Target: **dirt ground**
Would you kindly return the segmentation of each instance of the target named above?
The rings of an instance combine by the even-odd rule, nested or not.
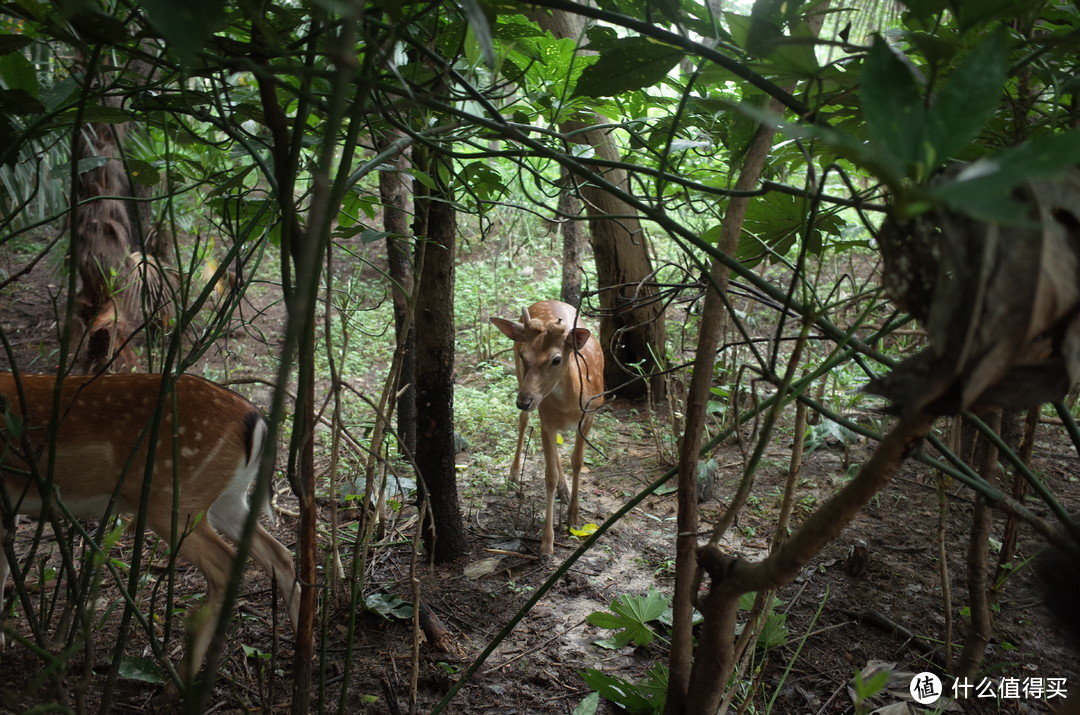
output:
[[[938,500],[935,477],[924,467],[911,462],[845,531],[778,594],[777,612],[786,615],[787,638],[751,663],[746,672],[759,673],[751,712],[764,712],[771,698],[773,713],[852,713],[852,674],[878,661],[893,664],[900,673],[943,672],[940,664],[944,620],[936,543]],[[648,496],[572,566],[492,654],[446,709],[456,713],[571,713],[591,691],[578,673],[590,667],[635,681],[668,655],[663,637],[646,646],[603,649],[594,643],[613,634],[585,621],[590,612],[607,609],[617,596],[672,590],[676,493]],[[526,465],[526,499],[519,499],[512,489],[465,483],[459,488],[471,552],[462,562],[444,566],[417,565],[417,589],[428,611],[446,627],[446,649],[421,641],[418,655],[417,710],[427,712],[553,571],[553,565],[505,553],[518,551],[536,554],[542,518],[542,459],[534,452]],[[407,711],[414,635],[411,620],[353,611],[340,600],[323,597],[321,617],[325,681],[312,686],[324,709],[377,713]],[[210,712],[287,711],[291,695],[294,650],[287,624],[276,642],[271,628],[271,590],[264,574],[252,567],[242,589],[238,615],[217,673]],[[1042,607],[1031,569],[1022,567],[1003,588],[984,671],[991,679],[1067,678],[1070,698],[1080,699],[1080,669]],[[89,645],[72,653],[62,690],[29,648],[10,644],[0,655],[0,710],[22,713],[63,699],[76,710],[97,710],[116,640],[120,609],[104,613]],[[583,519],[599,523],[668,469],[654,448],[643,406],[614,401],[602,416],[612,436],[584,476]],[[58,290],[48,268],[40,267],[0,293],[0,322],[24,370],[51,371],[55,318],[49,296]],[[778,439],[758,474],[753,499],[724,546],[750,560],[766,553],[789,457],[790,440]],[[404,508],[371,555],[363,590],[415,600],[409,572],[414,515]],[[863,441],[848,448],[826,445],[806,457],[796,521],[833,492],[873,448]],[[948,554],[957,642],[962,642],[966,596],[965,558],[971,509],[971,493],[955,484],[948,486]],[[1080,464],[1058,426],[1041,424],[1033,467],[1069,505],[1076,502]],[[737,486],[744,458],[734,442],[718,451],[719,479],[710,499],[702,503],[702,524],[711,524]],[[114,699],[114,712],[169,711],[157,686],[122,677]],[[1002,699],[968,697],[950,709],[970,713],[1050,712],[1049,704],[1030,698]],[[285,514],[271,530],[289,547],[294,547],[296,520]],[[199,575],[185,564],[178,579],[180,591],[197,595],[202,587]],[[1025,561],[1039,550],[1038,540],[1022,528],[1017,561]],[[129,634],[127,654],[146,656],[146,635],[136,628]],[[25,256],[0,253],[0,279],[18,269]],[[578,542],[565,533],[556,543],[556,563],[570,555]],[[357,618],[358,641],[347,654],[345,634],[351,617]],[[267,334],[280,327],[280,308],[262,316]],[[16,538],[17,552],[32,538],[33,524],[24,522]],[[869,708],[900,704],[902,697],[884,691]],[[283,515],[296,507],[287,491],[278,502]],[[273,661],[247,655],[240,645],[273,654]],[[1005,518],[995,515],[994,538],[1000,540]],[[476,457],[464,451],[460,459],[463,474]],[[182,639],[173,638],[171,654],[175,663]],[[1037,514],[1046,515],[1039,502],[1028,503]],[[323,502],[321,516],[329,523],[329,505]],[[130,535],[117,548],[128,554]],[[343,510],[343,525],[357,517]],[[149,571],[159,577],[162,558]],[[599,712],[618,711],[604,702]],[[111,602],[106,590],[100,608]]]

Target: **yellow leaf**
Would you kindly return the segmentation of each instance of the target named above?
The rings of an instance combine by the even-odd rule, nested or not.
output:
[[[572,535],[580,539],[584,539],[590,536],[599,528],[597,524],[593,523],[588,523],[579,528],[570,527],[569,530]]]

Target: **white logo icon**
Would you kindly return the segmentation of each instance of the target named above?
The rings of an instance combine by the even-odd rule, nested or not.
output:
[[[914,676],[911,681],[909,688],[912,698],[918,703],[922,705],[934,704],[942,695],[942,684],[940,678],[934,674],[929,672],[923,672]]]

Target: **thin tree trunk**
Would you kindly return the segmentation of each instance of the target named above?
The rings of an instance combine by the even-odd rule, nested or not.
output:
[[[992,635],[993,627],[988,579],[989,575],[989,540],[991,535],[992,517],[991,507],[983,495],[976,493],[971,523],[967,564],[967,575],[969,599],[970,625],[962,650],[957,662],[955,676],[971,678],[977,674]],[[975,449],[974,467],[985,480],[992,482],[996,481],[998,451],[987,436],[979,433]],[[1002,425],[1002,409],[994,409],[982,416],[988,427],[1000,433]]]
[[[711,268],[712,283],[707,290],[701,317],[694,367],[686,403],[686,425],[681,444],[679,467],[679,504],[675,588],[673,603],[673,628],[666,713],[683,713],[690,683],[693,647],[692,622],[696,585],[698,581],[697,550],[698,514],[694,487],[701,443],[713,381],[717,346],[729,319],[720,296],[728,288],[729,269],[718,261],[713,261]],[[747,190],[756,186],[766,162],[774,131],[762,125],[751,142],[736,184],[737,190]],[[733,255],[749,204],[749,199],[737,197],[730,199],[721,229],[719,249]]]
[[[714,618],[709,630],[717,640],[700,639],[698,663],[694,662],[693,612],[700,575],[697,552],[698,512],[694,489],[710,391],[712,386],[718,345],[729,319],[720,296],[727,292],[730,270],[715,259],[710,266],[710,283],[707,287],[701,319],[693,372],[686,402],[685,428],[680,447],[679,472],[679,512],[677,517],[676,570],[673,603],[673,626],[668,689],[665,713],[696,712],[692,704],[697,698],[690,692],[692,683],[698,683],[708,690],[701,678],[713,677],[717,672],[727,674],[733,665],[734,605],[723,598],[715,604],[715,610],[706,612],[706,620]],[[735,184],[736,190],[749,190],[756,187],[765,166],[775,132],[770,126],[760,125],[749,145]],[[721,227],[718,249],[730,255],[735,255],[750,199],[733,196],[729,201]],[[705,657],[717,660],[714,671],[699,662]],[[783,110],[777,101],[771,100],[768,108],[775,113]],[[812,29],[815,37],[821,28],[820,18],[815,20]]]
[[[407,207],[407,187],[405,183],[407,160],[403,154],[397,156],[391,163],[395,170],[379,171],[379,187],[383,213],[383,229],[388,233],[386,244],[389,273],[391,279],[396,341],[403,347],[401,366],[397,386],[399,393],[397,404],[397,434],[400,449],[409,454],[416,454],[416,370],[415,355],[416,335],[413,326],[403,335],[402,330],[405,323],[414,283],[414,269],[408,248],[411,244],[405,238],[409,233]]]
[[[580,309],[582,297],[582,240],[581,223],[574,218],[581,213],[581,204],[568,184],[569,177],[564,175],[563,188],[559,200],[559,215],[563,246],[562,279],[560,295],[562,301]]]

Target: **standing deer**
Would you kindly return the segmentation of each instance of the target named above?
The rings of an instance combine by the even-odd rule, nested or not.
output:
[[[554,503],[556,488],[566,501],[566,486],[559,454],[557,433],[576,428],[577,434],[571,460],[572,484],[568,504],[568,522],[578,524],[579,476],[583,462],[585,445],[596,411],[603,403],[603,382],[604,360],[599,343],[589,330],[580,326],[576,309],[560,301],[540,301],[525,309],[520,323],[493,317],[490,321],[515,343],[515,363],[519,389],[516,404],[520,410],[516,451],[511,471],[511,480],[521,483],[524,441],[530,412],[539,411],[545,468],[546,508],[541,554],[545,557],[554,553]]]
[[[250,511],[247,493],[258,471],[268,426],[257,408],[240,395],[204,379],[182,374],[162,402],[160,375],[136,374],[65,377],[61,382],[59,408],[54,417],[53,400],[58,382],[54,375],[0,375],[0,510],[39,516],[42,508],[39,480],[52,484],[55,496],[74,517],[100,518],[115,494],[117,511],[139,513],[145,479],[152,478],[145,503],[146,525],[201,571],[207,582],[206,617],[189,619],[190,645],[178,669],[185,683],[192,683],[204,659],[217,624],[235,553],[214,529],[219,529],[237,544]],[[296,632],[300,597],[290,552],[257,523],[250,546],[254,558],[275,580]],[[147,468],[149,433],[159,404],[162,416],[150,475]],[[6,556],[0,548],[0,595],[10,571]],[[50,442],[55,441],[55,454],[50,464]],[[173,535],[174,508],[177,533]]]

